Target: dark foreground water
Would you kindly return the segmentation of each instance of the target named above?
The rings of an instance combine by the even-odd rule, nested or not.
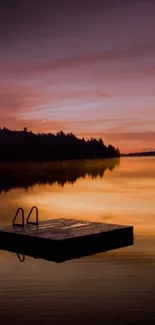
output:
[[[40,211],[40,219],[43,220],[60,217],[125,224],[135,225],[135,242],[134,246],[58,264],[51,262],[26,257],[25,262],[21,264],[16,254],[0,251],[0,324],[117,324],[155,324],[155,158],[124,158],[119,161],[92,161],[68,163],[59,166],[47,165],[42,167],[32,165],[26,166],[13,166],[13,171],[9,174],[9,166],[1,166],[0,194],[0,225],[11,224],[12,218],[18,206],[23,206],[27,212],[33,204],[37,204]]]

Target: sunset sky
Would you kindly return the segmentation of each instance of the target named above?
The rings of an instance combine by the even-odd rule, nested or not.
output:
[[[26,126],[34,132],[57,132],[61,130],[65,132],[72,132],[81,137],[102,137],[106,145],[110,143],[119,147],[122,152],[149,150],[155,150],[155,0],[146,0],[98,1],[56,0],[46,1],[2,0],[0,6],[0,126],[19,130]]]

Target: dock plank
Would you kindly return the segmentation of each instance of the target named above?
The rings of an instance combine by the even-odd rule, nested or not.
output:
[[[38,226],[31,224],[27,224],[24,228],[15,226],[0,228],[0,248],[3,249],[32,256],[36,258],[43,258],[59,262],[74,258],[90,255],[100,252],[118,248],[128,246],[133,244],[133,227],[129,226],[83,221],[62,218],[60,219],[54,219],[40,222]]]

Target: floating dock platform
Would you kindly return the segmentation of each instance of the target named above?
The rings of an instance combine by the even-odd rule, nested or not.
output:
[[[16,225],[0,228],[0,249],[5,250],[26,256],[27,255],[32,257],[54,261],[58,263],[76,258],[78,258],[127,246],[133,245],[133,226],[126,226],[92,222],[72,220],[68,219],[52,219],[54,220],[40,221],[37,225],[33,224],[27,224],[22,227]]]

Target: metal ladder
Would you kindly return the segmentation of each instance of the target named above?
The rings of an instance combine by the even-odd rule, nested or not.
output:
[[[25,224],[24,209],[21,207],[20,206],[17,210],[15,215],[13,219],[12,226],[15,227],[15,226],[22,227],[24,228],[25,226]],[[32,207],[26,219],[26,224],[33,224],[37,226],[38,226],[39,222],[39,211],[37,206],[32,206]],[[36,212],[36,221],[29,221],[30,217],[32,214],[33,210],[37,211]],[[16,222],[17,216],[18,216],[20,211],[21,211],[22,221],[22,223],[18,223]]]

